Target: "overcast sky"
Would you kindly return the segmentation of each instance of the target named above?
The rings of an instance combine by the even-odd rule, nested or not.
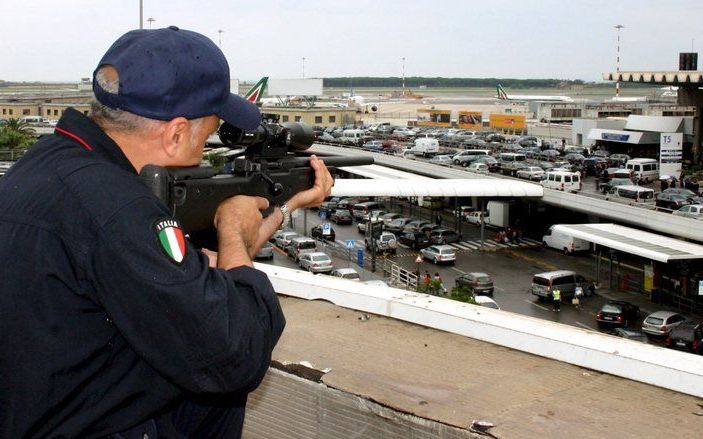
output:
[[[365,0],[341,1],[327,0],[269,1],[209,0],[144,0],[144,26],[148,28],[147,18],[154,17],[153,28],[173,25],[203,33],[218,43],[218,30],[222,29],[222,48],[230,63],[233,78],[252,80],[267,75],[276,78],[301,78],[305,56],[305,77],[370,76],[400,76],[404,56],[406,76],[551,78],[600,80],[602,72],[615,71],[616,37],[614,25],[621,24],[621,70],[670,70],[678,68],[678,52],[703,48],[703,0],[538,0],[464,1]],[[139,0],[0,0],[0,79],[15,81],[74,81],[90,76],[102,54],[119,35],[139,26]]]

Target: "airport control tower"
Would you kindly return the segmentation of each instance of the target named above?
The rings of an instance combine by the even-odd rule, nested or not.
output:
[[[651,84],[678,87],[677,98],[677,104],[683,106],[694,106],[696,110],[696,115],[694,119],[694,138],[692,146],[692,156],[695,164],[702,164],[701,146],[703,129],[703,88],[703,71],[697,71],[697,53],[679,53],[679,70],[673,71],[620,71],[603,74],[603,80]]]

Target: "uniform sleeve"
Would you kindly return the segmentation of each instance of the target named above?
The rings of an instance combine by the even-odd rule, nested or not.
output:
[[[158,371],[179,386],[196,393],[225,393],[256,388],[269,366],[272,351],[282,332],[285,322],[277,297],[266,275],[258,270],[244,266],[226,271],[208,268],[207,259],[179,234],[175,223],[155,201],[146,197],[138,199],[123,207],[101,226],[93,249],[91,275],[97,297],[116,326],[137,354]]]

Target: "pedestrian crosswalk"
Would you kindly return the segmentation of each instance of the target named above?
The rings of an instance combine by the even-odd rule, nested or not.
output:
[[[535,240],[528,238],[524,238],[517,242],[513,242],[503,243],[499,242],[494,239],[485,239],[482,246],[481,239],[477,239],[446,244],[458,250],[472,251],[481,250],[493,250],[524,247],[532,247],[541,245],[541,243]]]

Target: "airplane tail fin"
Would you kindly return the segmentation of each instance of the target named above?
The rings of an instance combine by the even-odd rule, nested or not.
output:
[[[497,96],[499,100],[507,100],[509,99],[507,94],[504,90],[501,84],[498,84],[497,87]]]
[[[258,103],[263,95],[268,82],[269,77],[264,77],[256,83],[245,95],[245,99],[253,103]]]

